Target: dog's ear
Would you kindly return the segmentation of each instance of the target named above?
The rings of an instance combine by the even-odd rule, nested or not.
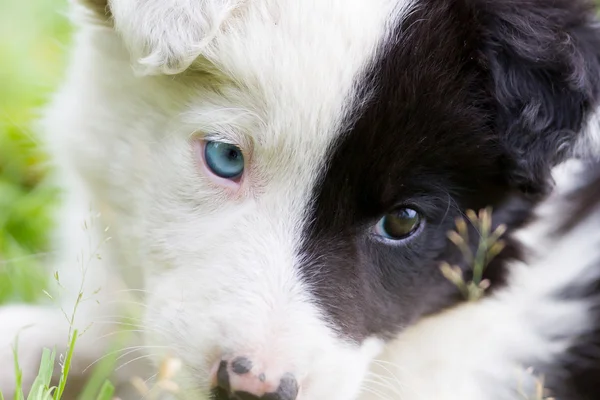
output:
[[[239,5],[242,0],[109,0],[109,4],[116,30],[121,34],[133,57],[144,73],[158,73],[173,74],[181,72],[190,66],[193,61],[200,55],[205,47],[218,33],[222,25]]]
[[[110,10],[108,6],[108,0],[72,0],[72,3],[78,4],[84,6],[89,10],[102,19],[108,19],[110,16]]]
[[[112,26],[111,13],[108,4],[108,0],[69,0],[71,15],[75,21],[79,23],[83,22],[97,25],[108,26]]]
[[[596,22],[594,6],[587,0],[476,0],[479,4],[478,15],[483,41],[483,62],[491,77],[490,83],[493,101],[494,128],[509,164],[509,178],[513,184],[528,192],[539,192],[545,190],[551,168],[573,153],[578,142],[582,141],[587,122],[596,108],[600,95],[600,30]]]
[[[222,25],[243,0],[70,0],[90,12],[95,20],[111,24],[122,37],[132,57],[136,70],[142,74],[177,74],[188,68],[218,33]]]

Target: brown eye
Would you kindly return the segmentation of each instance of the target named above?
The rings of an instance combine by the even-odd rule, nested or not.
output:
[[[421,223],[421,215],[416,210],[405,207],[395,209],[392,213],[387,214],[379,221],[375,227],[375,233],[378,235],[391,240],[400,240],[408,238],[417,231]]]

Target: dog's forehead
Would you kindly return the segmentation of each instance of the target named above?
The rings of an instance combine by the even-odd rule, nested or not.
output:
[[[207,58],[234,83],[238,91],[229,97],[241,109],[247,111],[261,122],[261,128],[250,133],[265,148],[290,144],[296,147],[303,144],[313,147],[325,147],[340,133],[340,128],[358,101],[356,88],[365,72],[376,60],[393,27],[411,7],[413,0],[333,1],[311,0],[306,1],[273,0],[264,2],[253,2],[242,8],[224,27],[224,33],[214,42],[214,51],[208,52]]]

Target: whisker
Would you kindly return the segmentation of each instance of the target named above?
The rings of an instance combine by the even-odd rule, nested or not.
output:
[[[420,398],[423,397],[413,389],[403,383],[401,379],[388,368],[388,366],[392,368],[398,369],[404,374],[408,375],[408,376],[412,375],[412,372],[406,368],[403,368],[399,365],[395,364],[391,362],[380,360],[373,360],[373,363],[377,365],[391,376],[387,378],[380,374],[375,373],[371,371],[368,373],[380,379],[385,379],[389,382],[393,382],[397,387],[409,392]]]
[[[388,382],[383,382],[366,378],[363,381],[363,383],[368,385],[369,384],[376,385],[384,389],[387,389],[391,391],[396,394],[400,393],[398,388],[395,387],[392,383]]]
[[[135,358],[126,362],[115,369],[115,371],[117,371],[129,364],[136,361],[146,358],[154,357],[160,355],[159,353],[155,353],[153,354],[146,354]]]
[[[144,333],[148,331],[144,329],[125,329],[123,330],[119,330],[108,333],[104,335],[99,336],[94,339],[96,341],[115,335],[121,333],[135,333],[133,332]]]
[[[112,320],[105,321],[101,320],[94,320],[91,325],[112,325],[125,327],[138,329],[143,332],[149,332],[161,334],[164,337],[168,337],[170,333],[164,328],[160,326],[151,326],[142,323],[124,322]],[[126,329],[121,330],[126,332]]]
[[[374,360],[373,362],[390,375],[390,377],[391,377],[397,381],[401,381],[398,377],[388,366],[392,368],[398,368],[398,366],[393,363],[389,362],[384,363],[380,363],[379,360]]]
[[[151,380],[156,378],[158,374],[159,373],[156,373],[152,375],[146,379],[144,381],[145,384],[148,384]]]
[[[130,289],[121,289],[112,291],[107,293],[111,294],[124,293],[134,292],[151,293],[150,291],[143,289],[136,288],[132,288]]]
[[[126,347],[118,350],[112,351],[100,357],[85,368],[84,368],[83,372],[85,372],[94,365],[106,358],[117,353],[124,352],[122,351],[128,352],[124,355],[130,354],[134,352],[150,348],[165,348],[169,349],[169,346],[153,346],[142,345],[136,346]]]
[[[131,304],[135,305],[140,306],[146,309],[151,310],[160,311],[157,309],[155,309],[149,306],[149,305],[142,302],[131,300],[122,299],[118,299],[116,300],[112,300],[104,302],[102,303],[105,304],[121,304],[119,303],[126,304]]]
[[[400,387],[400,382],[396,379],[373,373],[368,373],[370,374],[367,374],[365,379],[369,379],[369,377],[373,378],[372,381],[381,383],[390,384],[388,385],[398,384]]]
[[[361,386],[360,390],[363,391],[373,394],[379,398],[386,400],[392,400],[391,398],[377,390],[365,386]]]

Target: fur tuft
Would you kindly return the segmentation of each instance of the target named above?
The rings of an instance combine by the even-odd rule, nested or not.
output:
[[[231,18],[234,11],[242,4],[242,0],[111,0],[109,2],[116,29],[121,35],[131,53],[137,72],[143,75],[161,74],[177,74],[186,70],[211,42],[215,40],[226,21]]]

